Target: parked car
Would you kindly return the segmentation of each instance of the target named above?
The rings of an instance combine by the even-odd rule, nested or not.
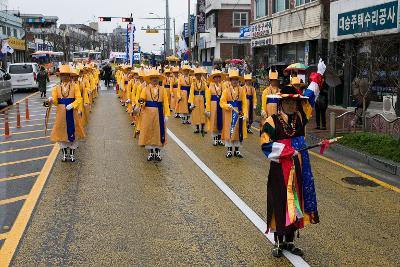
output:
[[[0,70],[0,104],[1,102],[5,102],[9,105],[12,105],[13,103],[14,98],[13,97],[13,89],[11,81],[11,77],[5,70],[1,69]]]
[[[37,63],[12,63],[14,64],[9,64],[8,69],[8,73],[9,73],[11,77],[11,81],[14,91],[18,90],[19,89],[38,89],[38,84],[36,80],[37,79],[37,75],[39,71],[39,67]]]

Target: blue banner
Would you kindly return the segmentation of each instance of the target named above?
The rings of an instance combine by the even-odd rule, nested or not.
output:
[[[368,32],[378,31],[380,30],[397,29],[398,17],[398,0],[378,5],[338,14],[338,36]]]
[[[230,139],[232,139],[232,135],[233,135],[236,124],[239,118],[239,114],[236,111],[232,110],[232,118],[230,130]]]

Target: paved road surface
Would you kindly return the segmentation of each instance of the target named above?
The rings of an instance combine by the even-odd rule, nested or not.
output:
[[[39,203],[13,260],[13,266],[49,265],[120,266],[183,266],[187,265],[262,266],[286,266],[291,264],[286,258],[276,259],[270,256],[272,245],[266,238],[220,190],[187,154],[169,137],[162,163],[147,163],[145,150],[138,146],[126,115],[112,91],[103,91],[94,108],[88,131],[89,138],[82,143],[77,155],[79,162],[72,164],[57,161],[44,189]],[[311,157],[315,177],[321,223],[302,230],[296,243],[305,250],[305,261],[314,266],[400,266],[400,257],[396,250],[399,233],[400,197],[398,193],[372,183],[357,186],[345,182],[343,178],[358,176],[322,159]],[[260,151],[257,133],[249,137],[243,148],[244,159],[224,159],[225,148],[213,148],[209,136],[194,135],[191,126],[182,126],[178,120],[171,118],[168,125],[169,129],[180,140],[248,205],[257,214],[264,219],[266,214],[266,179],[269,164]]]

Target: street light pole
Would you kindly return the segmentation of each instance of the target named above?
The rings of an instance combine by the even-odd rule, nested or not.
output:
[[[164,50],[167,52],[164,52],[170,54],[170,25],[169,8],[169,2],[170,1],[166,0],[166,14],[165,19],[166,31],[164,32],[165,34],[165,41]]]
[[[173,27],[174,27],[173,29],[174,47],[173,55],[176,55],[176,39],[175,35],[176,37],[175,28],[175,17],[173,20]]]
[[[192,1],[188,0],[188,50],[190,55],[189,56],[190,62],[192,58],[191,47],[191,23],[190,10],[190,6],[191,2]]]

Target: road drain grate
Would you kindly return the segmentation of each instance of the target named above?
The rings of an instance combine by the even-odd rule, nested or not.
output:
[[[352,185],[363,186],[368,187],[375,187],[379,186],[378,184],[374,182],[369,180],[362,177],[357,176],[355,177],[346,177],[342,178],[342,181]]]

